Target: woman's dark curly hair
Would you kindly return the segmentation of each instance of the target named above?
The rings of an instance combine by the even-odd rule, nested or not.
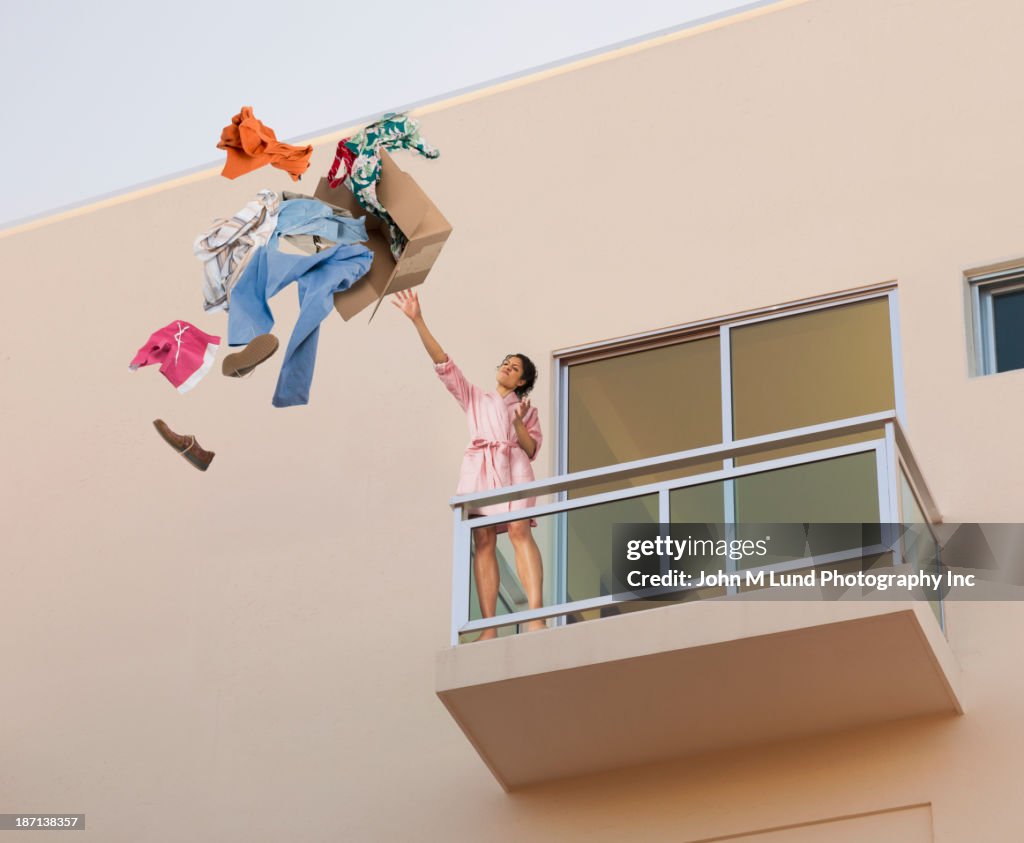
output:
[[[519,359],[522,364],[522,379],[526,382],[515,390],[516,395],[521,399],[525,398],[534,387],[537,376],[537,370],[535,365],[530,358],[523,354],[519,353],[514,353],[505,355],[502,361],[502,365],[510,359],[514,357]]]

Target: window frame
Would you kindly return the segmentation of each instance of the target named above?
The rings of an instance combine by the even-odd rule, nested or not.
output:
[[[556,372],[554,384],[557,431],[555,446],[555,466],[557,475],[568,473],[568,420],[569,370],[573,365],[602,358],[628,354],[656,346],[673,344],[711,335],[719,336],[721,366],[722,444],[734,442],[732,399],[731,329],[751,324],[879,298],[888,298],[891,353],[896,416],[902,425],[906,426],[902,355],[899,322],[898,289],[895,281],[884,283],[741,312],[729,315],[650,331],[609,340],[556,350],[553,355]],[[1024,267],[1017,270],[1024,286]]]
[[[973,346],[972,376],[983,376],[1001,374],[1014,371],[1024,371],[1022,368],[1008,369],[1001,372],[997,369],[994,322],[994,298],[1002,294],[1024,291],[1024,266],[1019,266],[995,271],[966,274],[972,314]]]

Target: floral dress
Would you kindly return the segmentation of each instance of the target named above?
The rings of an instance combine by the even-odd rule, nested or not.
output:
[[[456,491],[458,495],[501,488],[535,480],[531,464],[539,452],[542,437],[537,410],[532,406],[525,414],[523,423],[536,445],[533,456],[529,457],[519,444],[513,424],[514,412],[521,401],[513,391],[502,397],[497,391],[485,391],[470,383],[450,358],[434,367],[441,381],[466,413],[471,441],[464,454]],[[470,509],[470,515],[491,515],[535,506],[536,497]]]

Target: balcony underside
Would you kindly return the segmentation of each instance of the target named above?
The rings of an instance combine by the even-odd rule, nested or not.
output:
[[[866,602],[839,603],[730,600],[671,606],[448,649],[437,656],[437,694],[505,789],[568,777],[744,746],[837,731],[920,715],[962,712],[956,689],[956,662],[930,608],[924,603]]]

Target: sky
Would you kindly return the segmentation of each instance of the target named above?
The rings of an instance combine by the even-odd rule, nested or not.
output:
[[[460,91],[750,7],[765,5],[768,0],[519,0],[515,4],[493,0],[396,0],[378,3],[307,0],[300,4],[251,0],[245,3],[135,0],[1,0],[0,44],[2,140],[7,183],[0,195],[0,228],[9,226],[221,163],[224,155],[216,146],[221,130],[242,105],[252,105],[257,117],[276,130],[279,139],[292,142],[372,120],[385,112],[428,103]]]

